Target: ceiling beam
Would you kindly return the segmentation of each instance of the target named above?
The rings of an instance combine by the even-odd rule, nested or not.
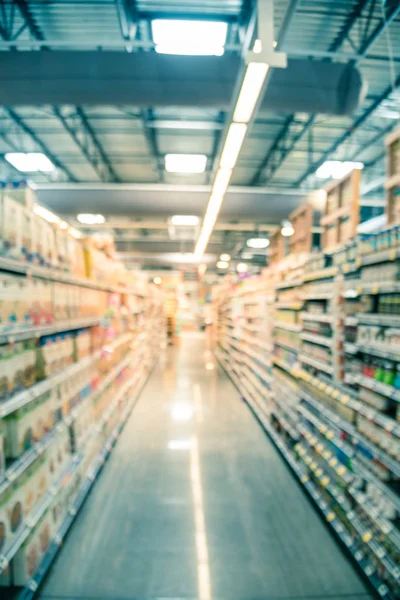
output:
[[[159,181],[162,182],[164,179],[164,161],[159,152],[157,136],[155,129],[149,124],[155,121],[153,114],[153,110],[151,108],[142,111],[142,117],[144,132],[145,137],[150,151],[151,157],[155,165],[156,170]]]
[[[120,27],[122,37],[126,42],[130,42],[134,40],[136,36],[138,23],[138,15],[135,0],[116,0],[116,5]],[[132,46],[130,46],[128,50],[132,51]]]
[[[44,143],[37,135],[22,119],[13,109],[5,108],[4,109],[10,119],[24,132],[47,157],[52,162],[55,167],[64,173],[71,182],[76,182],[77,178],[73,174],[62,162]],[[23,147],[19,151],[24,152]]]
[[[166,220],[162,221],[154,221],[150,220],[142,221],[130,221],[127,219],[108,217],[106,223],[99,225],[83,226],[78,221],[74,221],[73,225],[85,230],[107,230],[111,229],[126,230],[168,230],[169,226]],[[223,223],[216,223],[214,230],[217,231],[232,231],[245,232],[257,230],[262,231],[269,231],[272,229],[277,227],[277,224],[260,224],[257,220],[257,223],[247,222],[249,223]]]
[[[284,124],[271,147],[270,147],[251,181],[251,185],[257,185],[262,181],[269,181],[274,175],[295,147],[297,143],[312,126],[317,116],[312,114],[299,131],[296,122],[296,114],[291,114],[286,120]],[[328,52],[334,52],[340,48],[349,34],[352,28],[356,23],[369,0],[359,0],[353,10],[349,15],[343,27],[328,48]],[[285,42],[278,38],[278,48]],[[295,134],[290,140],[293,127],[295,130]]]
[[[119,179],[95,134],[82,108],[76,107],[74,113],[63,114],[63,110],[59,107],[53,107],[54,116],[60,121],[64,128],[77,145],[88,162],[93,168],[99,177],[101,181],[119,182]]]
[[[30,32],[33,38],[38,41],[44,41],[45,37],[37,24],[31,12],[31,10],[26,0],[14,0],[22,16],[25,21]]]
[[[393,91],[392,85],[389,85],[383,92],[352,124],[320,157],[319,159],[312,164],[295,184],[296,187],[300,185],[322,165],[328,158],[332,158],[337,149],[359,128],[378,107],[384,100],[388,98]],[[400,74],[395,81],[395,88],[400,87]]]

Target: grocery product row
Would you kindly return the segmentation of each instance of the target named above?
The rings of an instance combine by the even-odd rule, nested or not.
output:
[[[130,273],[114,258],[112,248],[102,248],[92,239],[83,240],[74,238],[69,229],[48,223],[33,211],[3,195],[0,205],[1,246],[0,251],[0,586],[21,589],[21,598],[31,597],[43,577],[78,509],[112,448],[142,386],[159,354],[165,332],[163,296],[156,286],[147,284]]]
[[[363,236],[332,252],[290,257],[268,267],[260,276],[237,282],[226,277],[214,293],[216,329],[216,355],[257,415],[328,522],[381,597],[392,600],[400,596],[400,342],[396,294],[393,290],[400,262],[395,247],[398,228],[392,228],[377,235]],[[255,339],[249,340],[244,323],[254,324],[254,313],[248,314],[243,300],[250,296],[260,311]],[[379,280],[369,272],[371,268],[380,270]],[[258,339],[268,342],[260,347]],[[387,241],[377,243],[378,237]]]

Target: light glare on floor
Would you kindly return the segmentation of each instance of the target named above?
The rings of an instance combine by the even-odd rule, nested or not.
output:
[[[224,48],[226,41],[228,27],[226,23],[219,21],[212,21],[169,19],[156,19],[151,22],[152,34],[156,52],[161,54],[219,56],[224,55]]]
[[[178,422],[182,422],[189,421],[193,416],[193,407],[189,403],[183,402],[178,402],[173,405],[171,411],[171,415],[173,419]]]
[[[185,439],[171,440],[168,443],[168,449],[173,450],[190,450],[192,446],[192,441],[189,437],[189,439]]]

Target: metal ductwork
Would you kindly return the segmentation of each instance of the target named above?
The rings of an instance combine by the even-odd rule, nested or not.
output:
[[[229,110],[237,75],[242,63],[238,57],[226,54],[222,57],[203,57],[160,55],[153,52],[124,53],[120,52],[54,52],[39,51],[35,52],[2,52],[0,63],[0,104],[7,106],[60,105],[128,105],[140,107],[199,107]],[[287,69],[273,69],[267,92],[260,109],[260,116],[265,111],[322,113],[336,115],[350,114],[358,107],[363,91],[362,78],[356,66],[351,64],[315,61],[304,59],[289,59]]]

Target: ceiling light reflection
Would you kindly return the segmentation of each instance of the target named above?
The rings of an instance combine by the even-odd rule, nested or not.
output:
[[[173,420],[179,422],[185,422],[191,420],[193,416],[193,407],[189,403],[183,402],[178,402],[173,405],[171,411],[171,415]]]

